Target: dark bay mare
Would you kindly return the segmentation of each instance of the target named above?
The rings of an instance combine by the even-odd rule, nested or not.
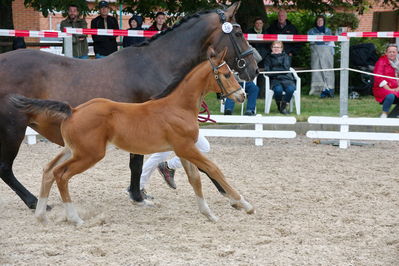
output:
[[[9,101],[9,94],[20,94],[31,98],[50,99],[68,102],[72,106],[76,106],[93,98],[100,97],[122,102],[144,102],[182,80],[187,73],[206,58],[207,48],[212,45],[217,53],[228,46],[228,53],[225,58],[230,67],[239,73],[240,78],[248,81],[253,79],[259,72],[251,48],[245,39],[239,26],[235,21],[234,16],[239,6],[239,1],[223,11],[219,10],[204,11],[188,17],[183,18],[181,22],[170,29],[151,38],[147,44],[126,48],[103,59],[93,60],[82,60],[63,57],[35,50],[18,50],[0,55],[0,175],[3,180],[25,203],[30,208],[36,208],[37,199],[16,178],[12,169],[13,163],[25,134],[26,127],[30,126],[51,141],[60,145],[64,145],[60,131],[60,122],[55,120],[51,123],[45,123],[41,126],[29,124],[26,115],[17,110]],[[131,172],[130,198],[141,203],[143,199],[139,189],[140,176],[142,170],[143,156],[131,154],[129,164]],[[231,32],[227,33],[226,27],[221,26],[228,21],[233,25]]]
[[[195,193],[200,212],[212,221],[217,221],[217,217],[213,214],[205,200],[202,189],[201,180],[198,170],[194,171],[186,163],[190,162],[204,171],[221,185],[226,192],[226,196],[230,199],[230,205],[238,208],[242,208],[249,214],[255,213],[254,207],[240,195],[238,191],[226,180],[222,172],[213,161],[205,157],[195,145],[199,132],[199,127],[197,119],[201,103],[206,95],[211,92],[217,92],[240,104],[245,100],[245,92],[240,86],[231,70],[223,60],[227,50],[216,55],[210,46],[208,60],[201,63],[188,73],[186,77],[174,88],[168,88],[156,99],[141,103],[122,103],[100,98],[93,99],[74,108],[67,104],[53,100],[33,99],[15,95],[11,99],[15,106],[28,114],[30,121],[40,123],[46,121],[46,117],[51,119],[55,116],[61,119],[61,133],[65,143],[65,148],[49,163],[44,168],[41,187],[35,215],[42,223],[47,223],[46,208],[50,191],[55,181],[62,199],[68,220],[80,226],[83,222],[75,208],[69,190],[69,182],[74,176],[87,170],[105,157],[107,146],[112,144],[121,149],[136,154],[145,154],[173,150],[181,159],[189,181]],[[112,175],[106,178],[116,178]]]

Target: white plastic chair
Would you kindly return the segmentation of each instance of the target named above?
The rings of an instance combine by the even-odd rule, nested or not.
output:
[[[298,116],[300,113],[300,105],[301,85],[301,80],[294,69],[290,67],[289,71],[290,70],[294,77],[296,81],[296,89],[290,102],[290,112],[292,112],[294,103],[295,101],[296,113]],[[270,80],[266,73],[269,73],[267,72],[260,72],[265,78],[265,112],[266,114],[270,113],[271,104],[273,99],[274,91],[271,89],[270,84]]]

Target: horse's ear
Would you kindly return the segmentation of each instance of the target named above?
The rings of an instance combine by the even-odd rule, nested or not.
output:
[[[207,52],[207,56],[208,58],[212,58],[216,56],[217,55],[215,51],[212,46],[209,46]]]
[[[221,64],[224,59],[227,53],[228,48],[226,46],[221,53],[219,54],[220,60],[219,64],[220,62]]]
[[[237,2],[236,2],[229,7],[225,12],[225,13],[227,20],[232,20],[230,19],[234,18],[235,14],[236,14],[240,5],[240,1],[239,1]]]

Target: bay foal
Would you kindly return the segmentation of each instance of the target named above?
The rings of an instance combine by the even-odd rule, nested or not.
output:
[[[66,212],[67,220],[79,225],[83,223],[72,203],[68,187],[69,180],[75,175],[83,172],[91,167],[105,156],[107,144],[112,144],[131,153],[144,154],[173,150],[181,158],[185,170],[196,195],[200,212],[213,222],[218,218],[213,214],[204,199],[198,170],[189,163],[190,162],[204,171],[221,185],[231,200],[232,205],[243,207],[247,213],[253,213],[254,209],[235,189],[230,186],[217,166],[198,151],[195,145],[198,136],[199,128],[197,118],[201,103],[205,95],[209,92],[217,92],[237,102],[243,102],[245,98],[245,93],[239,85],[227,64],[223,61],[227,48],[217,56],[211,48],[208,53],[208,59],[197,66],[174,88],[169,88],[153,100],[140,104],[122,103],[100,98],[93,99],[75,108],[61,102],[26,98],[22,96],[14,96],[10,99],[16,107],[30,116],[30,122],[43,121],[43,115],[51,118],[58,117],[62,119],[61,128],[62,137],[65,143],[65,149],[52,160],[44,170],[39,199],[35,215],[41,222],[47,222],[46,209],[49,194],[52,184],[56,181]]]

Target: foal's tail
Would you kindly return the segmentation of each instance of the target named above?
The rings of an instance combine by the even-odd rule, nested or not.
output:
[[[46,115],[51,116],[62,119],[68,118],[72,113],[72,107],[68,104],[62,102],[50,100],[35,99],[29,98],[19,95],[11,95],[10,98],[11,103],[18,109],[23,112],[29,114],[33,115],[37,115],[42,113],[46,113]]]

